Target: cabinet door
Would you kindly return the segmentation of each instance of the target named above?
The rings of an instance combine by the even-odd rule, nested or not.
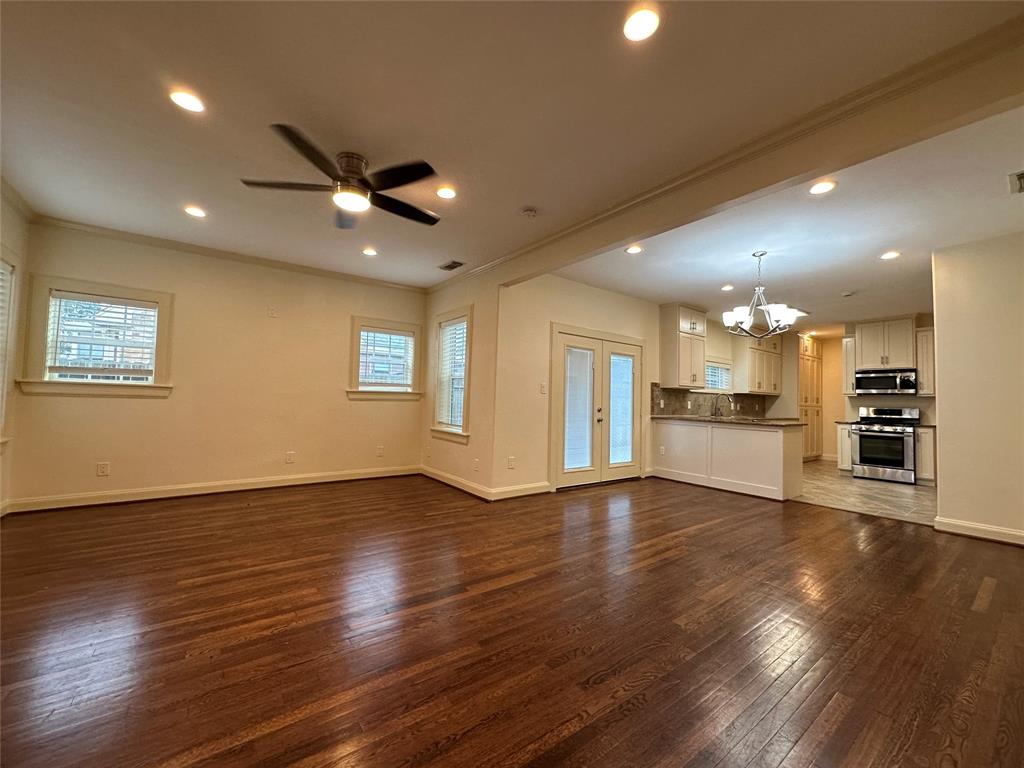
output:
[[[775,353],[781,353],[781,342],[778,336],[773,336],[763,340],[763,348],[767,351]]]
[[[881,322],[860,324],[856,325],[855,340],[856,364],[857,369],[884,367],[885,345],[885,323]]]
[[[693,385],[698,388],[703,388],[706,383],[705,352],[705,342],[703,338],[699,338],[693,337],[690,342],[691,348],[691,368],[693,375]]]
[[[684,334],[678,334],[678,383],[680,387],[688,388],[693,386],[694,378],[694,372],[692,366],[692,360],[693,354],[692,349],[694,338]]]
[[[782,359],[780,355],[773,354],[768,356],[770,372],[769,374],[770,390],[772,394],[781,394],[782,390]]]
[[[706,313],[700,312],[695,310],[691,310],[691,325],[692,329],[690,332],[700,336],[705,336],[706,332]]]
[[[935,436],[936,430],[925,428],[915,429],[915,451],[916,475],[918,479],[931,480],[936,480],[935,451]]]
[[[813,403],[817,406],[821,406],[822,392],[822,362],[820,358],[814,358],[812,361],[813,377]]]
[[[681,306],[677,307],[678,321],[678,329],[680,333],[690,333],[692,322],[691,312],[689,308]]]
[[[810,369],[810,358],[805,356],[801,355],[799,359],[799,380],[798,384],[799,396],[799,404],[806,405],[810,404],[811,396],[811,381],[812,377]]]
[[[837,425],[837,463],[838,469],[845,470],[852,470],[852,458],[851,431],[849,425]]]
[[[800,414],[800,420],[804,423],[802,428],[803,444],[803,457],[806,458],[810,456],[811,436],[812,427],[810,420],[808,409],[801,409]]]
[[[821,408],[817,408],[815,411],[815,456],[821,456],[823,452],[823,416]]]
[[[885,357],[884,366],[890,368],[913,368],[915,363],[915,336],[913,319],[908,318],[897,320],[893,320],[885,322]]]
[[[750,350],[751,360],[751,369],[754,374],[754,391],[761,393],[766,391],[767,372],[766,371],[766,353],[760,350]]]
[[[916,331],[917,394],[922,395],[935,395],[934,337],[934,329],[926,329]]]
[[[856,362],[855,353],[855,340],[852,338],[843,338],[842,343],[843,385],[843,394],[849,396],[855,396],[855,379]]]

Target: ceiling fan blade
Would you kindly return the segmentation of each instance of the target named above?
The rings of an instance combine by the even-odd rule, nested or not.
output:
[[[370,198],[371,204],[381,209],[416,222],[432,226],[440,220],[436,214],[409,204],[389,196],[371,191]]]
[[[423,161],[415,161],[390,167],[370,174],[366,177],[371,188],[376,191],[391,189],[411,183],[435,174],[434,169],[427,163]]]
[[[281,181],[270,181],[241,179],[242,183],[248,187],[287,190],[312,191],[330,191],[333,189],[332,185]]]
[[[356,227],[358,219],[353,213],[338,209],[335,213],[335,227],[342,229],[353,229]]]
[[[291,146],[326,175],[335,180],[339,180],[341,175],[337,165],[333,162],[307,138],[297,129],[291,126],[282,124],[274,124],[270,127],[284,138]]]

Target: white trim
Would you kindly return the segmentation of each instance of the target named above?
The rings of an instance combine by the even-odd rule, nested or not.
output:
[[[936,517],[934,523],[934,528],[939,531],[965,535],[1020,545],[1024,545],[1024,530],[958,520]]]
[[[653,476],[678,482],[735,492],[780,501],[785,501],[784,492],[776,487],[731,480],[666,468],[655,467],[652,473]]]
[[[419,391],[383,390],[369,390],[347,389],[346,393],[348,400],[418,400],[422,398],[423,392]]]
[[[370,468],[233,480],[170,485],[108,491],[101,491],[12,499],[6,502],[3,513],[143,500],[285,486],[417,474],[421,471],[419,466]]]
[[[106,383],[81,381],[22,379],[16,379],[21,391],[26,395],[49,395],[89,397],[146,398],[168,398],[173,390],[173,384],[148,384]]]
[[[471,433],[462,431],[456,428],[450,428],[438,426],[432,426],[429,428],[432,438],[445,440],[462,444],[468,444]]]
[[[424,475],[488,501],[492,501],[547,492],[553,490],[551,484],[545,481],[533,483],[494,488],[490,488],[454,475],[424,465],[419,471]]]

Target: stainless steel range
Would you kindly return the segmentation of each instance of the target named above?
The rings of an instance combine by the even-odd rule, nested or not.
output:
[[[912,484],[916,483],[915,442],[915,427],[920,424],[920,411],[916,408],[895,408],[859,407],[859,421],[851,426],[852,450],[852,473],[854,477],[892,481]]]

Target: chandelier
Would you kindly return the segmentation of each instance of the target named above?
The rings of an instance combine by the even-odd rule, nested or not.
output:
[[[761,277],[761,259],[768,254],[764,251],[757,251],[752,254],[757,260],[757,283],[754,289],[754,294],[748,306],[740,306],[722,313],[723,324],[733,335],[743,335],[759,339],[783,333],[791,327],[798,317],[807,315],[806,313],[785,304],[769,304],[764,295],[764,288]],[[755,313],[760,310],[768,330],[759,333],[751,330],[755,322]]]

